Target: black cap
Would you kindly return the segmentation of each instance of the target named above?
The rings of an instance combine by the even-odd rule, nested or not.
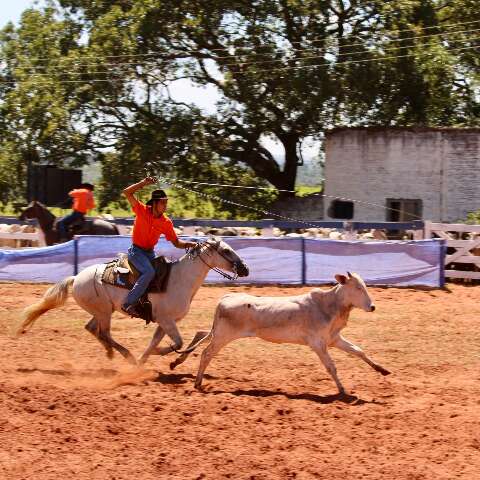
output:
[[[90,183],[86,182],[85,182],[80,185],[80,188],[85,188],[91,191],[94,191],[94,185]]]
[[[164,190],[158,189],[159,190],[154,190],[151,195],[151,199],[146,204],[150,206],[153,205],[153,202],[159,200],[166,199],[168,198],[167,195]]]

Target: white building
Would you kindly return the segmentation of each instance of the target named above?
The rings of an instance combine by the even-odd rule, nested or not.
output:
[[[401,128],[358,127],[334,129],[326,134],[325,145],[325,178],[324,219],[350,219],[356,221],[405,221],[422,219],[440,222],[454,222],[465,218],[469,212],[480,210],[480,128]],[[341,197],[352,200],[336,200],[332,197]]]

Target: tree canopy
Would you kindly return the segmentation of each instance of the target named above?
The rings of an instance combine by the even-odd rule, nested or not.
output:
[[[179,0],[175,2],[158,0],[52,0],[44,9],[25,11],[18,27],[7,25],[1,34],[0,123],[3,133],[0,143],[0,165],[8,166],[2,180],[0,202],[19,194],[18,179],[24,178],[26,163],[52,162],[77,165],[99,158],[103,165],[103,202],[114,199],[125,184],[149,172],[187,179],[274,187],[280,190],[294,191],[302,141],[310,137],[321,139],[324,130],[341,125],[428,126],[479,125],[479,47],[480,15],[475,0],[371,0],[259,0],[253,1]],[[178,101],[172,93],[177,83],[187,80],[193,85],[214,88],[219,97],[214,113],[200,109],[195,102]],[[266,201],[265,194],[229,189],[228,198],[234,201]],[[266,146],[265,139],[273,139],[283,146],[284,158],[279,160]]]

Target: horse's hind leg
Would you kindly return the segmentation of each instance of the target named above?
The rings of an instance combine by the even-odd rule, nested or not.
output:
[[[137,362],[135,358],[128,349],[124,347],[113,339],[109,331],[100,331],[99,336],[100,340],[107,343],[116,350],[130,363],[137,366]]]
[[[103,346],[105,348],[106,352],[108,358],[111,359],[113,358],[114,352],[112,345],[109,344],[99,337],[98,330],[98,323],[95,317],[94,317],[85,325],[85,329],[91,333]]]
[[[107,356],[111,351],[113,355],[113,349],[117,350],[129,363],[136,365],[137,363],[135,357],[130,353],[128,349],[124,347],[113,339],[110,334],[111,314],[103,316],[95,316],[87,325],[87,330],[91,331],[90,328],[96,327],[95,331],[92,332],[107,350]]]

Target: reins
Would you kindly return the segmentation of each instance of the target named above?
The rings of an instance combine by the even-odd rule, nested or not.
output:
[[[236,267],[234,263],[233,266],[234,273],[235,274],[231,275],[223,271],[217,267],[214,267],[208,264],[202,257],[202,253],[201,248],[205,245],[208,249],[213,246],[207,242],[199,243],[198,242],[198,246],[193,248],[187,252],[193,259],[193,252],[198,249],[197,257],[207,266],[212,270],[213,270],[225,278],[232,281],[238,279],[238,274],[236,271]],[[215,248],[216,252],[223,258],[228,261],[230,261],[226,258]]]

